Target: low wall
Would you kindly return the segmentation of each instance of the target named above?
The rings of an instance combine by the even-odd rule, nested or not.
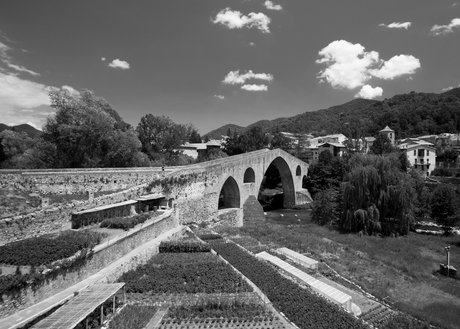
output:
[[[153,239],[161,234],[178,226],[177,215],[174,210],[170,210],[163,215],[148,223],[145,223],[142,228],[137,228],[127,232],[126,235],[118,236],[95,247],[93,257],[89,260],[85,266],[76,271],[60,275],[34,290],[30,288],[25,289],[17,296],[2,296],[3,301],[0,305],[0,319],[30,306],[59,292],[89,277],[130,252],[137,247]],[[117,271],[108,274],[110,277],[106,280],[111,280],[118,275]],[[130,266],[137,267],[136,259]],[[142,257],[145,258],[150,258],[151,254]]]

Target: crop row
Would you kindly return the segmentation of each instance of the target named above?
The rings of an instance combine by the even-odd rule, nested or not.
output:
[[[211,242],[213,249],[247,277],[265,293],[277,310],[281,311],[293,322],[301,328],[311,328],[320,329],[325,328],[342,329],[363,329],[367,327],[364,324],[337,306],[316,295],[284,277],[268,264],[259,260],[242,249],[233,243]]]
[[[185,253],[210,252],[211,248],[209,244],[198,241],[184,240],[186,241],[176,240],[170,241],[163,241],[160,243],[159,250],[160,253]]]
[[[152,257],[148,262],[154,264],[161,265],[184,264],[182,265],[188,264],[211,263],[216,263],[222,261],[212,253],[208,252],[209,253],[159,253]]]
[[[64,231],[56,237],[48,235],[23,240],[0,246],[0,263],[12,265],[28,265],[35,266],[46,265],[58,260],[74,256],[79,250],[91,248],[100,243],[103,236],[99,233],[88,231]]]
[[[152,262],[148,262],[147,264],[139,266],[137,269],[126,272],[119,279],[120,283],[125,281],[127,292],[140,293],[148,292],[155,293],[222,293],[243,292],[252,291],[251,287],[228,265],[222,262],[178,264],[164,264],[160,266]]]
[[[109,328],[112,329],[143,329],[148,323],[154,315],[156,311],[156,307],[152,306],[128,305],[121,310],[121,311],[114,319],[110,321]]]
[[[208,319],[212,318],[216,319],[224,318],[231,321],[253,320],[258,322],[265,320],[272,319],[273,315],[261,304],[246,303],[237,301],[231,301],[221,302],[213,301],[211,302],[198,303],[194,305],[183,305],[169,308],[166,318],[166,323],[171,322],[171,319],[178,320],[191,320],[195,321],[198,319],[208,322]]]

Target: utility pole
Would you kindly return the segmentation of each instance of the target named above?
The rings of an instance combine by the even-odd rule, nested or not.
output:
[[[450,246],[446,246],[448,247],[445,247],[445,249],[447,253],[447,276],[449,277],[450,261],[450,251],[451,247]]]

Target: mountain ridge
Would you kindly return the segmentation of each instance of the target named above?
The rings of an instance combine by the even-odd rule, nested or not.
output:
[[[261,120],[244,127],[238,126],[237,134],[241,134],[255,126],[259,126],[266,132],[284,131],[294,133],[315,133],[321,135],[336,133],[355,136],[373,136],[387,125],[394,130],[398,138],[410,137],[426,134],[438,134],[444,132],[460,132],[460,88],[454,88],[445,92],[437,93],[412,92],[404,94],[398,94],[380,101],[375,100],[355,99],[345,103],[324,109],[309,111],[289,117],[282,117],[271,120]],[[210,138],[221,138],[214,133],[219,131],[222,127],[205,134]]]
[[[1,123],[0,124],[0,132],[1,132],[5,130],[9,130],[20,133],[24,132],[30,137],[35,137],[42,134],[42,131],[39,130],[28,124],[21,124],[13,126],[9,126],[5,124]]]

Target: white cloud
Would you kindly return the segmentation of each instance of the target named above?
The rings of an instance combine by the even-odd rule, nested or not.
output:
[[[67,85],[63,85],[62,88],[63,90],[67,90],[70,94],[75,95],[80,95],[80,92],[75,89],[72,87]]]
[[[275,5],[272,1],[268,0],[266,0],[264,4],[267,9],[272,10],[282,10],[282,6],[278,4]]]
[[[435,25],[431,28],[430,32],[432,32],[432,34],[437,35],[452,33],[454,32],[453,29],[455,28],[459,28],[460,26],[460,18],[455,18],[447,25]]]
[[[445,92],[451,90],[455,88],[456,88],[458,87],[450,86],[445,88],[444,89],[443,87],[442,92]],[[460,85],[458,86],[459,88],[460,86]]]
[[[269,17],[262,13],[256,13],[252,12],[247,16],[238,11],[233,11],[228,7],[218,13],[213,21],[214,25],[219,23],[231,29],[239,29],[245,27],[250,28],[254,27],[260,30],[264,33],[270,33],[268,25],[272,21]]]
[[[416,69],[421,68],[420,60],[411,55],[398,55],[393,57],[387,61],[383,61],[383,65],[378,69],[370,70],[370,73],[374,76],[383,79],[387,79],[391,80],[402,75],[409,74],[414,74]]]
[[[255,46],[255,43],[254,42],[250,42],[249,45],[251,46]]]
[[[9,58],[8,54],[7,56],[7,51],[11,50],[11,48],[4,44],[5,43],[0,42],[0,57],[3,58]]]
[[[395,28],[399,29],[403,28],[407,30],[411,25],[411,22],[394,22],[387,25],[383,24],[383,23],[378,25],[381,26],[389,28]]]
[[[101,60],[104,61],[107,59],[105,57],[101,57]]]
[[[225,84],[229,84],[233,85],[236,84],[243,84],[249,79],[256,79],[263,80],[271,82],[274,78],[273,75],[264,73],[255,73],[251,70],[245,73],[240,75],[238,70],[236,71],[230,71],[227,75],[222,82]]]
[[[5,63],[11,68],[15,69],[16,71],[25,72],[30,74],[34,76],[40,76],[40,74],[36,72],[26,69],[24,66],[13,64],[8,61],[4,60]]]
[[[24,72],[30,74],[34,76],[40,76],[40,74],[38,73],[28,69],[21,65],[15,64],[12,57],[7,53],[12,50],[14,50],[2,42],[0,42],[0,57],[1,61],[7,65],[8,67],[20,72]],[[13,75],[15,74],[9,73],[4,69],[0,69],[0,71],[2,71],[5,73]]]
[[[376,51],[366,52],[364,47],[359,44],[353,44],[344,40],[340,40],[332,42],[318,53],[323,57],[315,62],[319,64],[328,64],[327,68],[319,72],[318,77],[322,80],[324,79],[328,82],[335,88],[344,88],[353,89],[363,85],[370,79],[370,74],[368,73],[369,67],[378,64],[379,60],[379,55]]]
[[[382,96],[383,92],[383,89],[379,87],[376,87],[374,88],[369,85],[364,85],[361,89],[354,97],[356,98],[373,99],[373,98]]]
[[[116,59],[107,65],[113,68],[119,68],[123,70],[128,69],[130,68],[130,64],[128,62],[117,59]]]
[[[218,98],[222,100],[223,99],[225,99],[225,96],[221,95],[215,95],[212,97]]]
[[[269,88],[265,85],[248,84],[244,84],[246,85],[241,86],[241,90],[242,89],[249,91],[267,91],[268,89]]]
[[[50,87],[42,84],[20,78],[15,75],[6,73],[0,72],[0,115],[2,123],[9,124],[19,124],[27,122],[35,123],[35,126],[41,126],[45,121],[45,117],[38,118],[32,109],[42,105],[50,105],[50,102],[48,94]]]
[[[324,70],[320,71],[318,75],[320,82],[329,82],[333,88],[341,88],[354,89],[358,87],[362,87],[373,77],[387,80],[391,80],[402,75],[413,74],[417,68],[421,67],[419,59],[411,55],[402,55],[394,56],[389,61],[380,60],[378,52],[374,51],[367,52],[361,44],[353,44],[344,40],[338,40],[332,42],[318,53],[322,58],[315,62],[319,64],[326,64],[327,66]],[[366,92],[373,95],[377,94],[378,87],[371,92],[370,86],[359,92],[364,96]]]

